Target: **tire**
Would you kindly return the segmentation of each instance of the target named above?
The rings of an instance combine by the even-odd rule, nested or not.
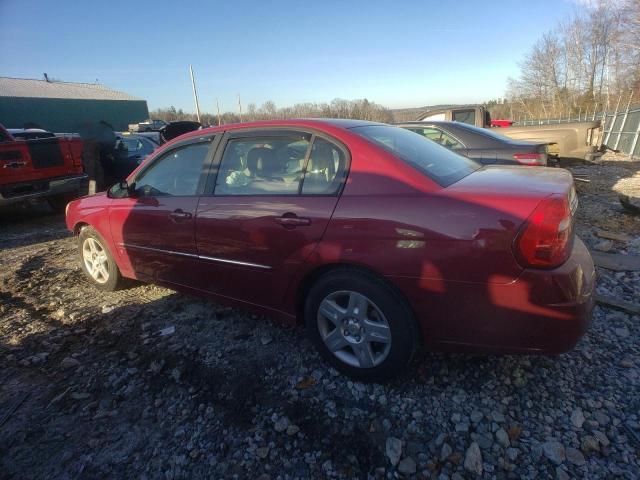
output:
[[[125,281],[121,274],[117,265],[108,249],[104,240],[94,228],[88,226],[81,229],[78,239],[78,244],[79,258],[83,272],[88,281],[97,288],[104,291],[114,291],[124,286]]]
[[[337,370],[355,379],[367,382],[387,380],[406,369],[417,348],[419,333],[413,314],[402,297],[381,279],[373,274],[352,268],[341,268],[321,276],[312,286],[305,301],[304,316],[308,335],[321,355]]]

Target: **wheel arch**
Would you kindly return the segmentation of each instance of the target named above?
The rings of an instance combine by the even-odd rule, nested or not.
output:
[[[76,236],[78,236],[83,228],[89,226],[91,226],[86,222],[84,222],[80,221],[76,223],[73,228],[73,234]]]
[[[343,270],[349,270],[361,272],[375,277],[391,289],[398,299],[410,313],[414,321],[415,328],[417,329],[417,340],[421,345],[423,342],[423,329],[414,309],[402,291],[391,281],[386,277],[373,269],[362,265],[349,263],[332,263],[319,266],[306,273],[298,285],[296,292],[295,301],[296,323],[299,325],[304,325],[304,304],[308,293],[316,281],[324,275],[334,271]]]

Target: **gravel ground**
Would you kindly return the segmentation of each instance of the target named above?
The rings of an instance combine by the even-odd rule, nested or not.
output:
[[[158,479],[201,478],[436,478],[640,478],[640,328],[640,317],[597,306],[591,330],[572,352],[558,357],[486,356],[422,354],[404,376],[384,385],[353,382],[326,366],[299,329],[286,329],[270,320],[156,287],[139,285],[116,293],[100,293],[84,281],[75,257],[75,241],[64,231],[63,218],[41,207],[0,212],[0,478],[125,478]],[[624,213],[616,200],[616,189],[640,189],[640,164],[612,161],[600,166],[573,166],[574,172],[588,175],[592,182],[580,184],[578,232],[592,249],[640,255],[640,218]],[[600,269],[599,292],[632,301],[640,299],[639,272],[612,272]],[[632,242],[608,241],[594,235],[597,228],[630,235]]]

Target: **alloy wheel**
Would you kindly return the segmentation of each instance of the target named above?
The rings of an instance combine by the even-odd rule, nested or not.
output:
[[[91,237],[89,237],[84,240],[82,247],[83,262],[87,271],[96,282],[100,284],[105,284],[109,279],[109,263],[106,251],[102,245],[95,239]]]
[[[387,357],[391,348],[392,341],[390,328],[386,318],[380,309],[371,299],[357,292],[345,290],[331,293],[324,298],[320,304],[317,315],[318,328],[321,338],[328,349],[340,360],[350,366],[360,368],[370,368],[380,365]]]

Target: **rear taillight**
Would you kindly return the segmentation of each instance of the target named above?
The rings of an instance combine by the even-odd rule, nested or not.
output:
[[[524,266],[539,268],[554,268],[564,263],[569,257],[573,242],[573,226],[572,211],[569,198],[565,195],[555,194],[543,199],[527,220],[515,241],[515,252],[518,259]]]
[[[524,165],[537,166],[542,166],[546,165],[546,153],[517,153],[513,155],[515,160],[519,163]]]

